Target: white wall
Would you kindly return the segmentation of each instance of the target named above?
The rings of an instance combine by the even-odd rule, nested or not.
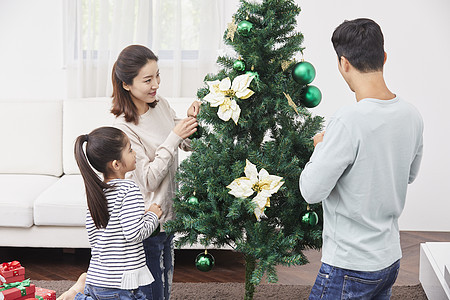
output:
[[[330,40],[334,28],[346,19],[368,17],[377,21],[382,27],[385,37],[385,49],[388,54],[385,75],[388,85],[392,91],[414,104],[422,113],[425,124],[425,153],[419,178],[409,188],[407,203],[400,221],[400,229],[408,230],[450,231],[450,177],[448,173],[450,169],[450,143],[446,135],[450,130],[450,122],[446,119],[450,108],[450,40],[447,35],[450,28],[450,2],[446,0],[403,0],[395,1],[325,0],[319,1],[305,0],[298,2],[302,9],[298,19],[298,28],[305,36],[305,60],[309,61],[316,67],[317,76],[313,83],[321,89],[323,94],[322,103],[311,111],[328,119],[339,107],[355,102],[354,97],[337,71],[337,59]],[[0,99],[26,99],[63,98],[65,94],[65,85],[62,50],[62,0],[0,0],[0,73]],[[193,97],[204,75],[185,71],[182,96]],[[226,7],[235,7],[237,0],[227,0]],[[161,90],[169,97],[170,88],[164,88],[164,80]]]
[[[385,47],[388,57],[385,67],[385,76],[388,86],[392,91],[415,105],[422,114],[425,126],[424,139],[424,155],[419,176],[409,188],[405,210],[399,222],[401,230],[423,230],[450,231],[450,158],[450,143],[446,135],[450,130],[448,118],[450,107],[450,41],[449,37],[450,23],[450,1],[442,0],[418,1],[390,1],[386,0],[374,1],[347,0],[343,1],[314,1],[308,0],[300,2],[302,10],[298,19],[299,29],[305,36],[305,47],[304,58],[316,66],[317,76],[313,83],[319,87],[323,94],[322,104],[312,110],[316,114],[329,118],[339,107],[355,102],[354,97],[337,70],[337,58],[330,40],[333,31],[342,21],[362,17],[367,17],[376,20],[382,28],[385,39]]]
[[[41,99],[46,98],[61,99],[65,92],[65,83],[62,54],[62,0],[0,0],[0,99]]]

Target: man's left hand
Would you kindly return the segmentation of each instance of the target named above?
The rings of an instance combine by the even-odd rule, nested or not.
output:
[[[315,148],[317,144],[323,141],[324,136],[325,132],[324,130],[323,132],[316,134],[313,139],[314,141],[314,146]]]

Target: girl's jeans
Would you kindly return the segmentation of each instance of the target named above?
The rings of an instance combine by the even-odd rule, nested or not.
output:
[[[79,293],[75,296],[74,300],[101,300],[108,299],[127,300],[131,299],[136,300],[145,300],[146,298],[144,294],[140,289],[130,290],[119,289],[111,288],[99,287],[86,284],[84,291],[84,294]]]
[[[143,241],[146,257],[147,265],[151,272],[154,278],[154,282],[149,285],[140,287],[141,289],[149,300],[169,300],[173,278],[174,264],[174,250],[173,235],[168,236],[164,231],[154,237],[150,237]]]
[[[355,299],[362,300],[367,299],[386,300],[390,299],[391,295],[392,287],[397,277],[400,266],[400,259],[390,266],[379,271],[371,272],[355,271],[343,269],[322,263],[321,267],[309,297],[310,300],[321,299],[331,299],[335,300],[340,299]]]

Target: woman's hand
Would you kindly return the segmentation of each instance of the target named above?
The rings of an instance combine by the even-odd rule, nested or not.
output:
[[[189,108],[187,112],[187,116],[190,117],[197,117],[197,116],[200,111],[200,106],[201,102],[197,101],[194,101]]]
[[[185,139],[192,135],[193,133],[197,131],[197,128],[198,124],[196,118],[192,117],[188,117],[178,122],[178,124],[173,128],[174,133],[181,137],[183,139]]]
[[[149,211],[155,213],[157,215],[158,219],[160,218],[163,212],[162,211],[160,205],[158,205],[154,203],[152,204],[151,204],[148,210],[145,211],[147,212]]]

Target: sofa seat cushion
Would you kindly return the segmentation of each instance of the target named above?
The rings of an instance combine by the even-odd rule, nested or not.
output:
[[[34,221],[36,225],[77,226],[85,226],[87,207],[84,184],[81,175],[64,175],[53,185],[39,196],[34,203]]]
[[[1,214],[0,221],[0,226],[15,227],[30,227],[34,224],[33,219],[33,203],[40,194],[57,182],[59,178],[54,176],[40,175],[16,174],[0,174],[0,190],[2,190],[2,194],[0,198],[0,210]]]

